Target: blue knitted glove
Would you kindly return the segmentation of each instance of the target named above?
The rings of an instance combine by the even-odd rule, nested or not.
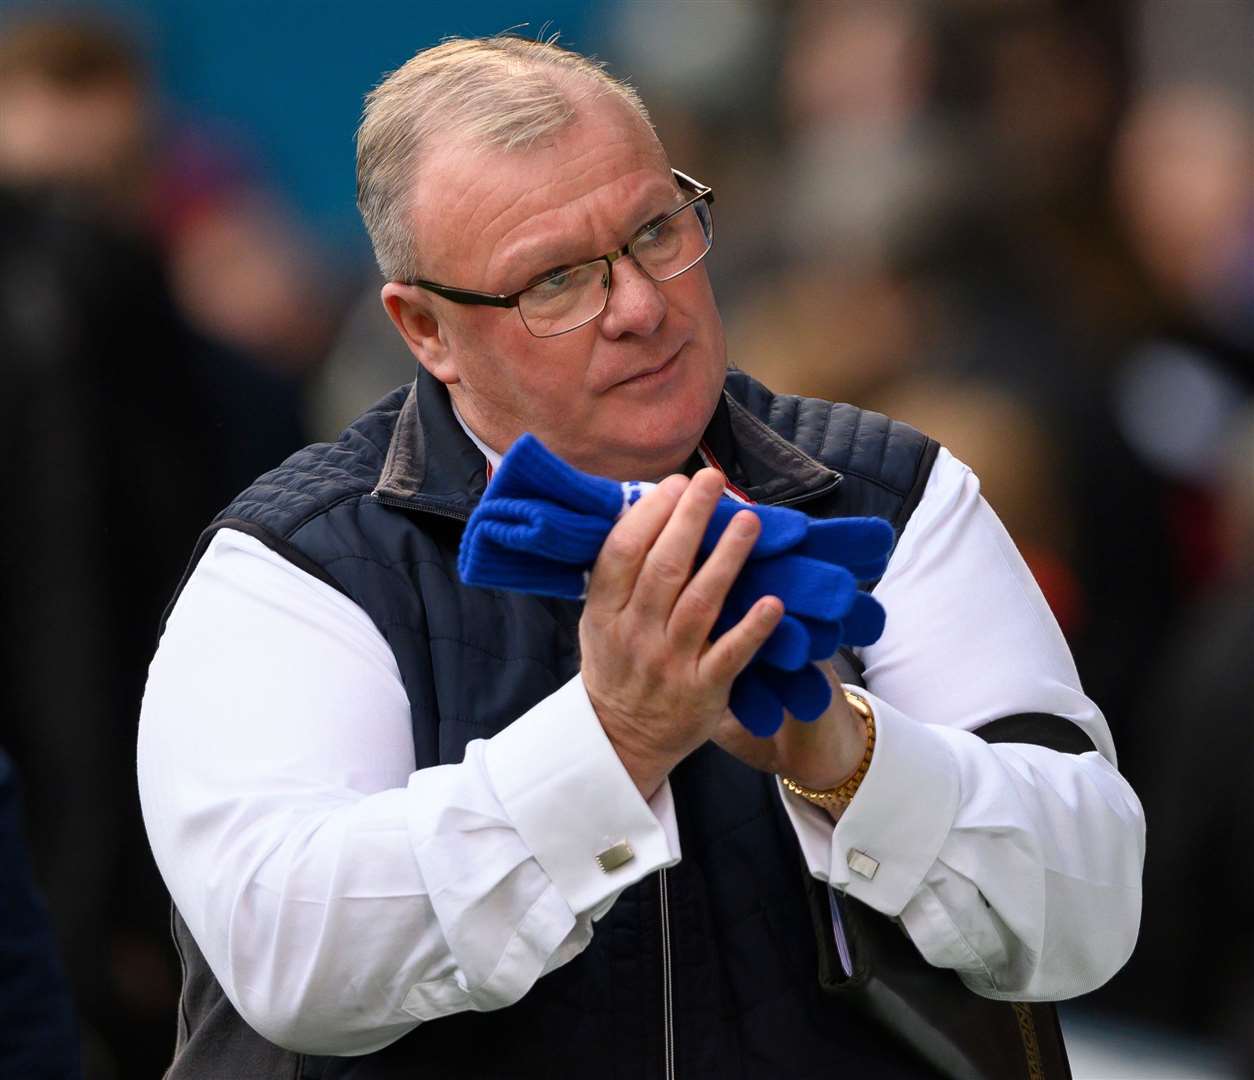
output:
[[[724,496],[716,504],[699,549],[700,556],[707,556],[714,548],[734,515],[743,510],[751,511],[759,518],[761,529],[747,559],[757,561],[792,550],[805,541],[812,523],[808,516],[798,511],[787,508],[743,503]]]
[[[731,709],[753,734],[770,735],[781,725],[785,709],[800,720],[812,720],[823,714],[832,699],[826,676],[811,661],[829,658],[841,645],[870,645],[884,629],[884,610],[874,598],[857,590],[857,582],[876,579],[883,574],[895,535],[888,523],[876,518],[849,518],[817,521],[794,509],[746,504],[724,497],[718,501],[700,545],[699,559],[709,555],[734,514],[747,508],[760,518],[762,529],[713,629],[715,638],[735,625],[762,595],[776,595],[786,608],[778,626],[732,686]],[[465,583],[574,599],[584,596],[587,576],[613,523],[653,484],[623,483],[581,473],[550,452],[533,435],[525,434],[506,455],[467,525],[459,553],[458,568]]]
[[[776,693],[764,682],[760,675],[761,665],[751,664],[733,682],[729,699],[729,708],[741,724],[753,735],[764,738],[773,735],[782,725],[784,717],[784,705]]]
[[[806,659],[812,661],[828,660],[846,642],[844,624],[841,619],[826,621],[800,617],[798,620],[807,632],[809,643],[809,648]],[[776,663],[776,667],[785,667]],[[767,662],[775,663],[772,659]]]
[[[468,523],[459,549],[458,568],[462,581],[475,586],[504,588],[577,600],[584,595],[587,568],[594,562],[608,532],[624,507],[624,486],[609,479],[583,474],[553,454],[535,437],[527,433],[513,444]]]
[[[468,522],[459,553],[459,573],[465,583],[487,587],[514,587],[516,575],[526,576],[528,591],[572,599],[584,596],[584,574],[572,574],[566,567],[590,568],[608,532],[620,515],[654,485],[644,482],[621,483],[579,472],[550,451],[529,432],[516,441],[502,460],[484,496]],[[748,558],[755,561],[792,549],[805,542],[814,524],[804,513],[786,508],[747,505],[725,497],[718,501],[702,540],[698,554],[709,555],[734,513],[747,508],[759,517],[762,527]],[[554,564],[547,569],[535,558]]]
[[[895,536],[891,525],[880,517],[849,517],[810,521],[806,536],[797,553],[822,561],[841,564],[859,581],[875,581],[884,574]]]
[[[797,670],[814,657],[813,631],[806,621],[785,613],[772,633],[755,655],[755,660],[768,662],[784,670]],[[746,605],[743,597],[728,596],[711,632],[711,640],[716,639],[736,625],[748,612],[758,597],[751,597]],[[822,624],[812,621],[814,627]]]
[[[832,691],[827,676],[814,664],[807,664],[796,672],[784,672],[768,664],[755,665],[754,671],[757,677],[775,694],[794,717],[804,722],[811,722],[823,715],[831,703]]]
[[[575,512],[552,502],[514,497],[489,499],[485,497],[470,519],[459,550],[458,572],[464,582],[484,587],[499,587],[577,600],[585,594],[586,570],[594,563],[614,520],[610,518]]]
[[[831,686],[824,673],[814,665],[808,663],[796,671],[782,671],[769,664],[755,661],[734,680],[728,706],[744,727],[757,737],[768,737],[774,734],[783,723],[785,709],[800,721],[811,722],[824,714],[832,700]]]
[[[494,473],[481,505],[489,500],[504,499],[541,500],[614,522],[624,508],[624,485],[610,479],[580,472],[547,449],[541,441],[529,433],[525,433],[511,447]]]
[[[849,609],[858,588],[854,578],[844,567],[789,553],[772,558],[746,563],[730,592],[748,608],[760,597],[770,595],[778,597],[789,614],[802,615],[821,620],[840,619]]]
[[[882,605],[870,595],[860,592],[854,596],[849,609],[842,618],[828,621],[801,616],[796,617],[809,637],[808,660],[827,660],[842,646],[864,646],[874,643],[882,634],[885,624],[885,613]],[[765,658],[775,666],[790,670],[789,665],[778,663],[774,658]]]

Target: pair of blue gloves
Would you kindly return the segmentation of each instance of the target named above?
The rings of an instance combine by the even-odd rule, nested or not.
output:
[[[748,508],[760,518],[761,531],[712,631],[713,639],[735,625],[764,594],[780,597],[786,611],[777,627],[733,685],[729,707],[743,725],[756,736],[771,736],[782,724],[785,709],[799,720],[812,721],[824,713],[831,701],[830,683],[814,662],[831,657],[842,645],[871,645],[883,632],[885,615],[881,604],[857,587],[858,582],[876,579],[883,574],[895,538],[890,524],[879,518],[814,519],[789,508],[744,504],[725,496],[719,500],[700,545],[699,559],[709,555],[733,515]],[[591,567],[616,520],[653,485],[639,482],[622,483],[580,472],[550,452],[536,437],[525,433],[507,452],[467,525],[459,550],[458,570],[464,583],[569,599],[582,599]]]

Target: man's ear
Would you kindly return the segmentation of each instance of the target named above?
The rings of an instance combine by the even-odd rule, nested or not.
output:
[[[382,286],[381,299],[387,314],[417,360],[430,374],[449,386],[459,381],[457,367],[428,295],[418,287],[395,282],[388,282]]]

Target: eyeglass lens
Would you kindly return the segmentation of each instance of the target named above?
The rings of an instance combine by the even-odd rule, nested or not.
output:
[[[553,336],[575,329],[597,317],[605,307],[609,291],[611,270],[610,259],[603,258],[556,274],[534,285],[519,297],[519,312],[530,333],[539,337]],[[657,283],[667,281],[689,269],[704,257],[712,243],[712,219],[708,205],[702,200],[682,209],[639,235],[631,242],[629,250],[640,268]]]

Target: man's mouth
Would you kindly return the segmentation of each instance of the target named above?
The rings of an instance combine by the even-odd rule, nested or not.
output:
[[[652,382],[659,381],[670,373],[682,349],[680,349],[653,366],[620,381],[617,386],[629,386],[646,385]]]

